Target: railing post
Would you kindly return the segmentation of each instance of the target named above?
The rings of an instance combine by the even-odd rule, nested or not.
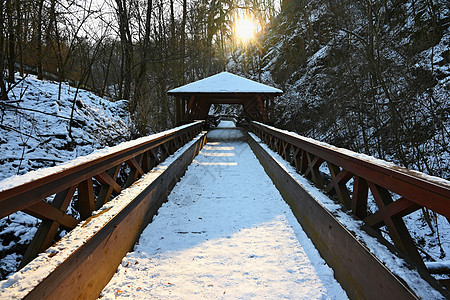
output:
[[[354,214],[358,217],[362,219],[364,219],[367,215],[367,205],[368,191],[368,187],[367,183],[365,179],[358,176],[354,176],[353,189],[351,208]]]
[[[423,261],[408,230],[401,217],[392,217],[385,207],[393,202],[388,190],[378,186],[371,182],[368,182],[369,187],[374,197],[376,203],[382,216],[384,223],[389,231],[389,235],[393,241],[396,247],[406,254],[418,264],[425,268]]]
[[[78,189],[78,193],[79,211],[80,215],[83,220],[88,218],[95,209],[95,200],[93,187],[93,183],[92,179],[87,179],[79,184]]]
[[[53,244],[53,240],[56,234],[60,224],[52,220],[42,220],[42,221],[37,231],[29,245],[26,251],[20,264],[18,269],[22,268],[32,260],[41,252],[48,248]],[[62,211],[66,211],[74,194],[76,190],[77,186],[72,186],[70,188],[56,194],[51,204],[53,206],[61,210]]]

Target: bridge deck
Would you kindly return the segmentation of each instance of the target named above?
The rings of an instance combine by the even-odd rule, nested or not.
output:
[[[102,292],[102,299],[113,299],[117,297],[146,298],[234,298],[330,298],[343,299],[347,296],[333,276],[333,272],[324,262],[297,222],[288,205],[284,201],[246,142],[240,141],[216,141],[208,143],[187,170],[186,174],[169,195],[168,202],[161,207],[158,214],[144,231],[135,249],[124,258],[116,274]],[[234,129],[222,129],[210,132],[209,140],[219,137],[233,138],[242,133]]]

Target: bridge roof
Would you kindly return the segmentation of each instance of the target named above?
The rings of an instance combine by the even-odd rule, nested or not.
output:
[[[187,94],[263,94],[271,94],[275,96],[280,95],[284,92],[279,89],[248,79],[236,75],[228,72],[223,72],[188,84],[168,91],[168,95]]]

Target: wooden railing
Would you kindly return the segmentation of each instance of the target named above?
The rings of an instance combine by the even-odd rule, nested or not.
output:
[[[60,226],[67,229],[71,230],[81,221],[89,217],[93,211],[99,208],[122,190],[131,185],[140,177],[162,161],[201,132],[204,122],[202,121],[186,125],[130,143],[130,145],[126,147],[120,145],[112,148],[105,154],[82,163],[75,164],[65,169],[56,167],[55,172],[48,168],[48,175],[41,176],[25,183],[17,185],[13,182],[24,180],[20,178],[11,178],[11,183],[14,187],[0,191],[0,219],[18,211],[19,210],[43,220],[28,248],[20,265],[22,267],[43,251],[53,244],[53,240]],[[79,218],[69,215],[66,211],[73,199],[77,199],[78,205]]]
[[[423,174],[400,167],[379,163],[373,159],[364,159],[349,151],[341,151],[337,148],[253,121],[250,125],[252,131],[273,150],[278,153],[302,174],[314,182],[316,186],[322,189],[331,196],[335,196],[344,206],[373,228],[378,229],[385,225],[395,246],[414,261],[424,267],[423,261],[402,217],[424,207],[444,216],[448,219],[450,218],[450,183],[445,180],[439,180]],[[367,208],[370,190],[378,210],[370,214]],[[318,169],[325,164],[329,172],[322,172]],[[353,185],[346,185],[352,179]]]

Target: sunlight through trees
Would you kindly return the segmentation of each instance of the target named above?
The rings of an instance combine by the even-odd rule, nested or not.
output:
[[[234,28],[235,34],[240,41],[244,43],[248,43],[252,41],[254,39],[255,35],[255,28],[254,24],[255,22],[251,17],[247,16],[237,20],[237,21]]]

